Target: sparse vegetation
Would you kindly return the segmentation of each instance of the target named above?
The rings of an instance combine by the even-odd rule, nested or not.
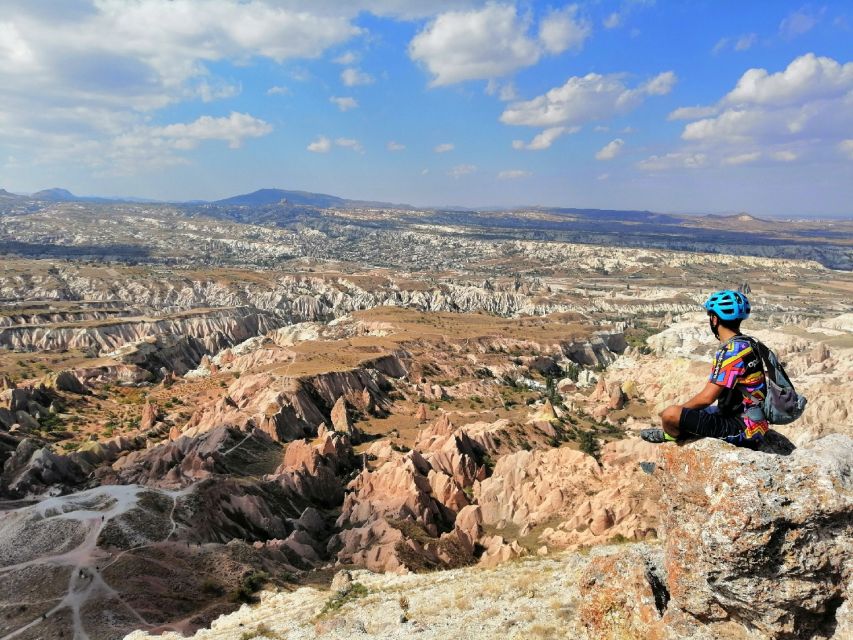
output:
[[[338,610],[348,603],[358,599],[364,597],[368,594],[368,589],[362,584],[358,582],[353,582],[346,591],[333,594],[325,604],[318,617],[321,617],[334,611]]]

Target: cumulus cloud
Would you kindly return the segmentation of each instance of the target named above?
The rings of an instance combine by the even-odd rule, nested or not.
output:
[[[207,140],[222,140],[227,142],[230,148],[239,148],[245,138],[266,136],[273,130],[272,126],[264,121],[244,113],[233,112],[227,117],[219,117],[203,116],[190,123],[180,123],[172,124],[162,127],[155,127],[150,130],[151,135],[171,140],[176,149],[193,149],[201,142]]]
[[[372,84],[375,80],[371,75],[355,67],[350,67],[343,70],[341,74],[341,79],[344,85],[349,87]]]
[[[625,142],[621,139],[617,138],[606,145],[595,154],[595,159],[603,161],[610,160],[616,157],[620,152]]]
[[[538,36],[532,34],[532,18],[528,15],[519,15],[514,4],[487,3],[484,7],[467,11],[449,11],[438,16],[412,39],[408,51],[411,59],[423,65],[432,76],[431,86],[443,86],[470,80],[499,78],[537,63],[543,55],[562,52],[569,48],[580,48],[591,32],[588,22],[578,17],[578,10],[574,5],[551,13],[540,21]]]
[[[580,130],[580,127],[569,127],[562,126],[558,127],[553,127],[546,129],[534,137],[530,143],[526,143],[522,140],[514,140],[512,144],[513,148],[517,150],[531,150],[536,151],[550,148],[555,141],[564,135],[576,133]]]
[[[524,170],[519,170],[506,170],[499,172],[498,177],[501,180],[512,180],[519,179],[531,176],[532,172]]]
[[[0,82],[4,87],[4,126],[0,127],[0,145],[23,150],[33,162],[74,162],[132,174],[134,161],[140,170],[185,162],[175,152],[193,148],[198,141],[222,131],[228,145],[237,146],[246,138],[239,127],[251,124],[232,115],[224,119],[205,116],[194,123],[156,126],[158,109],[190,100],[205,102],[230,99],[241,91],[239,84],[217,77],[214,64],[225,62],[242,65],[257,57],[277,62],[319,56],[329,48],[363,33],[348,14],[315,12],[261,0],[208,0],[202,10],[191,0],[75,0],[46,11],[37,2],[6,2],[0,21]],[[165,137],[154,136],[147,144],[139,141],[154,130]],[[184,132],[180,138],[169,138],[165,132]],[[272,88],[271,95],[285,92]]]
[[[334,96],[330,98],[330,101],[338,107],[340,111],[345,112],[349,110],[357,108],[359,106],[357,101],[352,97],[334,97]]]
[[[406,146],[402,144],[395,141],[389,141],[386,146],[388,151],[397,152],[405,150]]]
[[[266,91],[267,95],[291,95],[291,91],[288,87],[276,85],[271,87]]]
[[[456,146],[452,143],[443,143],[438,145],[433,149],[435,153],[445,153],[453,150]]]
[[[743,73],[733,88],[715,104],[706,106],[682,107],[669,114],[669,120],[688,120],[680,137],[690,147],[678,153],[703,153],[724,165],[735,165],[764,158],[786,163],[801,159],[826,155],[826,150],[846,139],[853,128],[853,62],[842,63],[831,58],[808,53],[794,59],[783,70],[772,72],[762,68],[752,68]]]
[[[669,94],[677,79],[675,73],[667,71],[634,88],[627,87],[621,74],[602,75],[593,73],[569,78],[565,84],[531,100],[512,103],[505,109],[500,118],[504,124],[549,127],[561,125],[578,125],[597,120],[605,120],[619,114],[628,112],[640,105],[648,96]]]
[[[578,18],[578,5],[568,5],[561,10],[553,11],[542,20],[539,27],[539,39],[547,52],[553,54],[557,54],[570,49],[580,49],[592,32],[591,24],[583,18]]]
[[[462,164],[453,167],[448,173],[448,175],[456,179],[460,178],[460,177],[474,173],[477,169],[476,165],[468,164]]]
[[[841,141],[838,145],[839,150],[853,160],[853,139],[846,139]]]
[[[707,155],[703,153],[689,153],[675,152],[659,156],[655,154],[644,160],[640,161],[637,165],[640,169],[648,171],[662,171],[673,169],[687,168],[692,169],[700,168],[706,165],[708,161]]]
[[[751,69],[744,73],[735,86],[716,106],[719,114],[687,124],[682,134],[683,140],[697,142],[730,142],[759,141],[767,143],[778,143],[796,141],[836,140],[853,126],[853,62],[842,64],[830,58],[816,56],[811,53],[795,58],[783,71],[772,74],[764,69]]]
[[[775,107],[800,103],[806,100],[835,98],[847,93],[853,86],[853,62],[842,64],[829,57],[819,57],[811,53],[799,57],[792,61],[784,71],[772,74],[765,69],[759,68],[750,69],[744,73],[733,90],[724,99],[725,103],[733,105],[771,105]]]
[[[316,153],[328,153],[332,147],[332,142],[327,136],[319,136],[306,147],[308,151]]]

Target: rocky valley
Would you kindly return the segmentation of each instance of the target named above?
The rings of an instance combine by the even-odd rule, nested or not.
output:
[[[849,221],[796,223],[773,230],[755,220],[562,210],[505,213],[428,211],[371,206],[94,204],[7,198],[0,219],[0,547],[0,638],[408,638],[848,638],[853,631],[850,599],[853,534],[853,283]],[[755,310],[744,330],[774,348],[809,405],[798,422],[775,429],[759,452],[709,440],[656,446],[637,437],[666,405],[691,397],[707,378],[715,343],[700,304],[711,290],[737,287],[748,294]],[[730,233],[735,224],[756,226],[755,240],[745,247]]]

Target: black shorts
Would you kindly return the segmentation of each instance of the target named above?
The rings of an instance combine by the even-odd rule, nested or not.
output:
[[[738,416],[728,416],[715,412],[708,412],[704,410],[683,408],[681,414],[679,424],[679,430],[682,438],[699,437],[707,437],[721,439],[727,439],[738,436],[746,429],[743,422]]]

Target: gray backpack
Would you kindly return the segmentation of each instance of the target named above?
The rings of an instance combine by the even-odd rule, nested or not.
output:
[[[798,394],[775,353],[761,342],[752,338],[747,338],[752,344],[762,364],[767,391],[762,407],[764,415],[770,424],[780,425],[789,424],[801,416],[804,411],[807,401],[806,397]]]

